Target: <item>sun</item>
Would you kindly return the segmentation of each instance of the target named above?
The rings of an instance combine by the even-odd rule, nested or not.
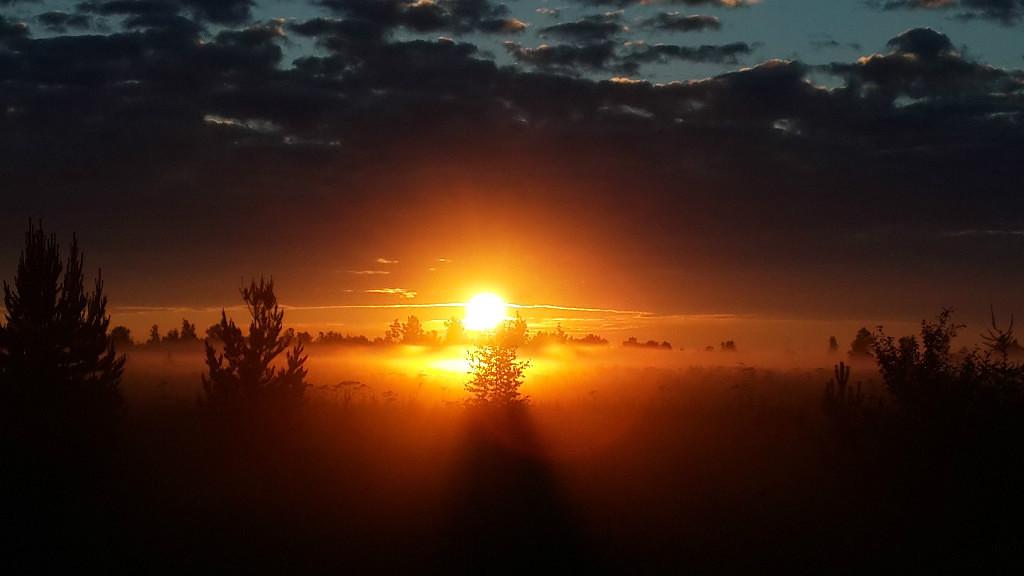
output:
[[[465,314],[464,325],[466,329],[481,331],[493,329],[506,318],[506,309],[505,304],[500,297],[492,293],[481,293],[473,296],[465,306]]]

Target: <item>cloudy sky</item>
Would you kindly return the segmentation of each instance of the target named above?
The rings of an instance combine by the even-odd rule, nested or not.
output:
[[[0,0],[0,277],[11,281],[30,217],[66,241],[76,232],[91,269],[102,267],[114,320],[140,333],[156,320],[164,324],[236,304],[238,286],[251,276],[274,275],[280,298],[304,325],[355,332],[410,311],[372,306],[416,306],[423,318],[481,290],[493,290],[514,303],[555,307],[522,311],[589,330],[639,330],[638,337],[679,338],[692,318],[793,319],[877,323],[930,316],[951,305],[963,320],[983,319],[990,310],[1024,313],[1024,72],[1024,0],[807,1],[803,0],[529,0],[109,1],[75,2]]]

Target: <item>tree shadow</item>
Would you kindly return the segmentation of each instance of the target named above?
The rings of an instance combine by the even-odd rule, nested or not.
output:
[[[508,407],[476,407],[468,413],[460,455],[456,461],[446,520],[441,563],[445,572],[501,574],[592,572],[599,563],[584,536],[581,521],[564,495],[552,469],[546,461],[526,406]]]

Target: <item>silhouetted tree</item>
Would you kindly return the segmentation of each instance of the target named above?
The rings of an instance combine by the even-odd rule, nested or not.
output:
[[[182,326],[179,337],[181,342],[191,342],[198,341],[195,324],[191,323],[186,319],[183,318],[182,322]]]
[[[35,229],[30,222],[13,285],[4,282],[6,321],[0,328],[0,387],[5,395],[19,403],[25,401],[47,404],[64,400],[110,406],[122,402],[120,383],[126,357],[116,355],[114,342],[108,334],[109,320],[101,275],[97,274],[93,293],[85,292],[83,284],[83,257],[73,236],[67,261],[62,260],[55,235],[46,236],[41,227]]]
[[[529,366],[529,362],[517,360],[517,351],[516,347],[493,344],[480,345],[470,351],[468,359],[471,370],[471,378],[466,385],[466,390],[474,396],[467,402],[472,405],[512,405],[528,403],[528,397],[521,395],[519,389],[524,380],[525,369]]]
[[[130,331],[127,327],[119,325],[111,329],[110,334],[110,338],[116,348],[125,347],[129,347],[134,345]]]
[[[161,339],[158,325],[154,324],[151,328],[149,333],[149,337],[146,344],[154,345],[160,343]]]
[[[395,319],[392,324],[390,324],[384,338],[385,343],[392,344],[397,344],[402,342],[403,336],[403,328],[398,319]]]
[[[211,341],[223,341],[223,332],[220,322],[207,328],[205,332],[206,340]]]
[[[176,329],[170,329],[167,333],[161,340],[161,342],[167,344],[172,344],[180,342],[180,332]]]
[[[875,336],[863,326],[857,333],[854,340],[851,343],[850,349],[848,354],[851,359],[871,357],[875,342]]]
[[[502,322],[495,332],[495,342],[505,347],[517,348],[526,344],[529,340],[527,322],[517,313],[515,319]]]
[[[443,342],[447,345],[458,345],[466,342],[465,328],[461,319],[453,316],[445,322],[445,330]]]
[[[570,339],[559,323],[555,330],[551,332],[540,331],[534,334],[530,339],[529,344],[537,347],[560,345],[567,343]]]
[[[1006,330],[1000,329],[997,324],[994,313],[994,308],[990,307],[991,317],[991,328],[981,335],[982,340],[985,346],[995,353],[1000,356],[1002,362],[1006,363],[1010,354],[1021,350],[1021,346],[1013,334],[1013,317],[1011,314],[1009,324]]]
[[[729,340],[727,341],[721,342],[720,347],[721,351],[732,352],[738,351],[734,341]]]
[[[304,379],[308,372],[303,366],[306,360],[301,342],[297,342],[286,354],[286,366],[275,369],[273,362],[290,344],[282,334],[283,312],[279,309],[273,289],[273,279],[266,281],[261,277],[258,283],[254,280],[240,291],[252,318],[247,337],[223,311],[219,326],[223,337],[223,351],[219,355],[209,339],[205,340],[206,361],[210,376],[202,375],[203,388],[207,400],[220,407],[236,407],[257,404],[269,408],[285,408],[296,405],[302,400],[307,384]]]
[[[922,321],[919,341],[915,336],[905,336],[898,339],[887,335],[880,326],[874,336],[873,352],[888,392],[903,406],[918,406],[945,401],[966,391],[964,387],[971,387],[972,368],[976,363],[972,360],[965,364],[958,364],[952,361],[950,350],[952,340],[964,325],[951,323],[951,309],[943,309],[934,322]]]
[[[335,331],[330,331],[326,333],[320,331],[315,343],[319,345],[325,344],[328,345],[370,345],[371,341],[364,335],[350,336],[347,334],[343,335]]]
[[[401,343],[413,345],[422,343],[425,335],[422,325],[418,317],[414,315],[410,315],[406,323],[401,326]]]
[[[659,342],[655,340],[649,340],[645,342],[641,342],[635,337],[630,337],[621,343],[623,347],[631,347],[646,348],[666,350],[672,350],[672,344],[666,341]],[[714,351],[711,346],[709,351]]]
[[[609,341],[601,336],[594,334],[588,334],[580,338],[573,338],[569,341],[575,344],[586,345],[608,345]]]
[[[838,342],[835,336],[830,336],[829,341],[828,350],[830,354],[834,354],[834,353],[838,352]]]

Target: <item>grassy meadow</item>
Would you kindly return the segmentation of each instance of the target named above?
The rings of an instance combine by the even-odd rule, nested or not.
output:
[[[71,573],[94,569],[148,573],[483,573],[722,573],[755,572],[869,573],[1011,565],[1023,556],[1020,425],[968,438],[921,436],[920,429],[899,425],[873,362],[854,363],[851,381],[860,382],[867,399],[856,420],[829,418],[822,408],[823,392],[841,356],[778,361],[746,354],[564,349],[522,353],[532,363],[521,391],[532,399],[529,407],[471,408],[464,405],[464,350],[311,346],[306,404],[296,413],[266,418],[218,414],[199,403],[202,347],[158,346],[131,349],[122,385],[127,403],[112,424],[44,426],[7,422],[3,516],[16,535],[5,542],[4,564],[21,573]]]

